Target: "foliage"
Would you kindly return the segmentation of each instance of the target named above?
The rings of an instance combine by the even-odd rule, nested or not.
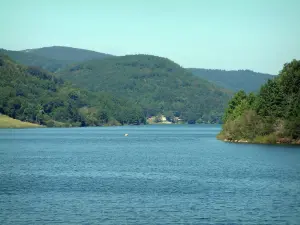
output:
[[[109,94],[102,92],[96,93],[92,93],[82,89],[76,88],[51,74],[37,67],[27,67],[19,65],[10,60],[7,56],[0,55],[0,113],[7,115],[13,118],[21,120],[49,126],[97,126],[109,124],[137,124],[144,123],[145,119],[141,108],[127,100],[114,97]]]
[[[269,81],[261,87],[261,88],[257,96],[252,93],[248,95],[242,91],[237,92],[229,102],[228,106],[225,112],[223,129],[219,137],[225,139],[233,140],[246,139],[255,142],[267,143],[282,142],[286,143],[300,139],[300,61],[294,60],[292,62],[285,64],[278,77]]]
[[[143,55],[116,57],[110,55],[92,51],[66,47],[54,46],[37,49],[32,49],[21,51],[14,51],[0,50],[0,52],[8,55],[17,62],[23,64],[30,66],[40,67],[48,71],[59,73],[61,77],[65,78],[81,87],[85,88],[98,92],[109,92],[111,95],[128,99],[133,102],[139,109],[140,105],[143,108],[142,113],[146,116],[154,116],[160,113],[164,114],[169,113],[168,117],[170,121],[174,121],[175,116],[180,118],[189,123],[220,123],[223,111],[226,103],[231,93],[204,80],[197,78],[178,65],[169,60],[159,57]],[[124,113],[118,112],[116,116],[125,123],[134,121]],[[93,121],[91,115],[89,115],[89,122]],[[97,59],[93,61],[85,62],[82,61]],[[136,120],[137,124],[141,121]],[[81,63],[73,64],[77,62],[83,62]]]
[[[59,76],[74,83],[79,86],[94,91],[103,91],[108,92],[119,97],[125,97],[139,105],[143,108],[143,113],[148,117],[155,116],[160,113],[164,115],[168,113],[168,118],[175,116],[179,116],[184,120],[190,123],[196,123],[196,121],[217,123],[221,122],[222,113],[231,93],[208,82],[200,78],[196,77],[186,70],[168,59],[149,55],[131,55],[127,56],[106,58],[101,60],[94,60],[73,65],[62,71],[60,71]]]
[[[52,59],[41,56],[35,54],[30,52],[16,51],[12,51],[1,49],[0,50],[0,54],[6,55],[18,63],[30,66],[33,66],[40,67],[48,71],[53,72],[65,67],[71,63],[71,61],[66,61],[62,60]]]
[[[107,54],[93,51],[89,50],[60,46],[50,46],[52,47],[47,47],[39,48],[35,49],[25,50],[27,52],[34,53],[34,54],[39,56],[62,61],[68,61],[73,63],[76,62],[80,62],[95,59],[100,59],[108,57],[112,57],[112,55]]]
[[[267,82],[267,80],[275,78],[273,77],[275,76],[268,74],[254,72],[250,70],[243,70],[229,71],[213,69],[205,69],[191,68],[188,70],[195,75],[199,77],[207,80],[215,84],[230,90],[235,91],[243,90],[247,93],[259,91],[260,86]]]
[[[223,121],[226,122],[229,118],[234,119],[239,116],[240,116],[243,111],[244,108],[247,108],[247,97],[246,93],[242,90],[238,92],[237,92],[229,102],[226,110],[224,116]]]
[[[51,72],[55,72],[61,69],[66,67],[71,64],[82,61],[95,59],[99,59],[107,57],[111,57],[112,55],[96,52],[88,50],[66,47],[55,46],[51,47],[47,47],[35,49],[31,49],[22,51],[12,51],[0,49],[0,54],[4,54],[8,56],[17,62],[24,65],[40,67],[46,70]]]

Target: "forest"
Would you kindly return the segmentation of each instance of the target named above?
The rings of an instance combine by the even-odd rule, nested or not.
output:
[[[149,117],[161,114],[165,115],[169,118],[174,117],[179,117],[189,123],[220,123],[225,106],[231,95],[231,92],[196,76],[172,61],[165,58],[149,55],[126,55],[128,56],[106,58],[99,60],[95,60],[74,64],[65,69],[60,71],[57,75],[62,78],[91,91],[104,91],[119,97],[125,97],[143,108],[144,116]]]
[[[261,143],[295,143],[300,144],[300,60],[294,60],[285,64],[279,74],[276,78],[268,80],[268,82],[262,86],[257,94],[253,93],[246,94],[244,91],[240,91],[235,94],[229,102],[223,118],[224,124],[221,132],[218,136],[218,138],[226,141]]]
[[[194,75],[207,80],[219,86],[227,89],[236,92],[243,89],[246,93],[255,92],[259,91],[261,85],[265,84],[269,79],[272,79],[276,76],[270,74],[260,73],[249,70],[228,70],[208,69],[192,68],[187,69],[194,74]]]
[[[108,57],[112,57],[113,56],[108,54],[87,50],[68,47],[58,46],[53,46],[51,47],[46,47],[35,49],[30,49],[19,51],[13,51],[4,49],[0,49],[0,53],[8,56],[12,59],[18,63],[29,66],[35,66],[51,72],[56,72],[61,69],[64,68],[73,63],[86,61],[94,59],[100,59]]]
[[[86,90],[75,87],[71,84],[38,67],[18,65],[7,56],[0,54],[0,89],[1,93],[0,98],[0,113],[22,121],[32,122],[50,127],[89,126],[117,125],[132,124],[140,124],[146,122],[141,107],[125,99],[115,97],[107,93],[97,92],[90,92]]]
[[[263,111],[268,110],[263,105],[273,106],[277,110],[279,106],[272,105],[275,100],[268,101],[265,92],[270,91],[270,87],[281,85],[278,76],[253,72],[249,70],[227,71],[211,69],[187,69],[166,58],[150,55],[136,55],[118,56],[82,49],[58,46],[48,47],[18,51],[11,51],[0,48],[1,62],[0,73],[1,77],[0,86],[1,93],[0,100],[0,112],[13,118],[48,126],[93,126],[135,124],[146,124],[148,118],[164,116],[170,121],[193,124],[198,123],[225,123],[224,130],[228,130],[227,125],[232,126],[232,121],[244,113],[244,108],[258,116],[264,121],[274,116]],[[280,117],[276,113],[277,123],[287,126],[287,118]],[[293,102],[296,97],[288,95],[284,101]],[[224,112],[227,104],[235,91],[238,91],[229,103],[230,107]],[[266,127],[267,131],[259,136],[264,136],[271,128]],[[230,134],[229,138],[236,138]]]

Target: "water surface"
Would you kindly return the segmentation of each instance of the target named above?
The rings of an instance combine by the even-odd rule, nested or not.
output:
[[[296,224],[300,224],[300,148],[289,146],[257,145],[224,143],[215,139],[220,127],[213,125],[160,125],[150,126],[110,127],[106,128],[30,129],[16,130],[6,129],[0,130],[0,224],[148,224]],[[128,133],[128,137],[123,136]]]

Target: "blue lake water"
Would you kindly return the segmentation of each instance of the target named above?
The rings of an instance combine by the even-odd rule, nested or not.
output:
[[[159,125],[157,126],[130,126],[126,127],[49,129],[0,129],[0,224],[139,224],[300,224],[300,147],[222,143],[215,138],[221,127],[216,125]],[[129,136],[125,137],[126,132]]]

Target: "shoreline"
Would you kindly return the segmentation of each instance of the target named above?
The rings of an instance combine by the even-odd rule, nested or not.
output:
[[[8,116],[1,114],[0,117],[0,129],[20,129],[37,128],[45,128],[45,126],[20,120],[12,118]]]
[[[107,124],[99,126],[50,126],[34,124],[34,123],[25,122],[23,123],[28,123],[31,125],[19,127],[15,126],[16,127],[10,126],[0,126],[0,129],[26,129],[35,128],[33,129],[40,128],[89,128],[109,127],[118,127],[137,126],[150,126],[157,125],[161,126],[168,125],[174,126],[179,125],[204,125],[202,124],[207,125],[206,123],[193,124],[183,123],[157,123],[139,124],[140,125],[134,124],[115,125],[107,125]],[[215,125],[213,124],[207,124],[210,125]],[[23,122],[22,120],[21,122]]]
[[[235,143],[240,144],[238,143],[247,144],[264,144],[281,145],[300,145],[300,139],[298,140],[292,139],[288,139],[288,141],[284,138],[282,138],[275,141],[277,142],[266,142],[252,141],[244,139],[235,139],[229,140],[231,139],[216,138],[224,142],[231,143]]]

